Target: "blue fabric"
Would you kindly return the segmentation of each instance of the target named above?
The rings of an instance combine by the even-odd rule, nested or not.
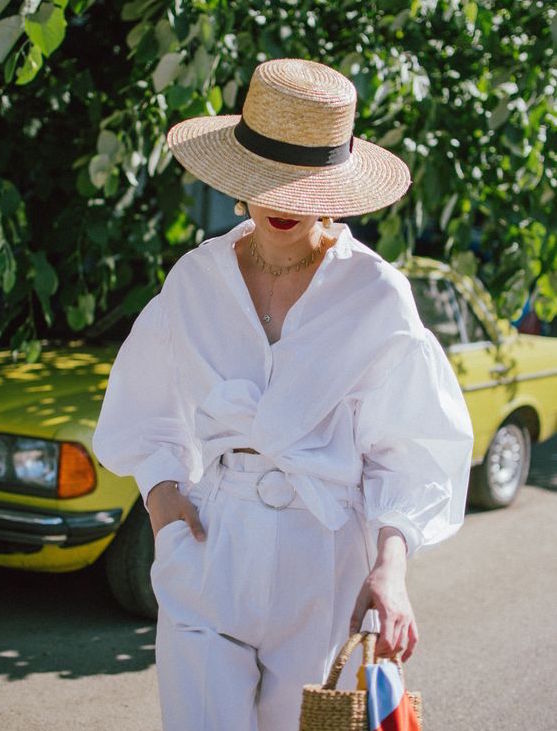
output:
[[[381,723],[399,706],[404,693],[404,689],[396,663],[390,662],[365,665],[365,674],[368,693],[368,710],[370,731],[381,728]]]

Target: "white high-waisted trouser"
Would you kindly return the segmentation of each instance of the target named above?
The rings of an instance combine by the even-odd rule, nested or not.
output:
[[[264,474],[277,468],[261,454],[226,452],[218,466],[218,477],[211,486],[204,477],[187,495],[197,507],[208,539],[197,542],[184,520],[173,521],[157,532],[151,578],[159,606],[156,640],[156,663],[164,731],[297,731],[304,683],[323,683],[336,654],[349,635],[349,621],[358,592],[375,559],[376,550],[365,531],[361,503],[345,507],[351,517],[339,531],[328,530],[303,504],[299,497],[284,509],[274,509],[262,501],[280,506],[293,495],[283,473],[275,471],[259,481],[261,500],[255,485]],[[342,673],[337,687],[354,689],[361,658],[354,652]],[[380,629],[376,609],[367,613],[363,629]],[[340,498],[344,486],[337,485]]]

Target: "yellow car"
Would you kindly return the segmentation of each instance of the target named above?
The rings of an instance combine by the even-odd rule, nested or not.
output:
[[[150,586],[150,568],[153,558],[152,531],[133,478],[118,478],[99,464],[90,447],[109,372],[120,343],[96,344],[75,341],[62,346],[45,346],[40,364],[13,363],[7,350],[0,353],[0,565],[21,569],[58,572],[76,570],[100,559],[104,562],[110,587],[119,603],[131,612],[150,617],[156,616],[156,602]],[[467,401],[475,431],[474,467],[469,493],[471,501],[486,508],[509,505],[528,474],[531,441],[548,439],[557,429],[557,342],[551,338],[519,334],[508,322],[497,319],[489,296],[476,280],[458,275],[447,266],[434,260],[416,257],[401,267],[410,280],[422,319],[443,345],[456,372]]]
[[[507,321],[497,317],[491,298],[479,280],[458,274],[447,265],[427,258],[413,257],[408,264],[400,267],[410,280],[422,321],[434,333],[446,352],[460,383],[472,420],[474,431],[473,467],[468,494],[469,503],[484,508],[504,507],[512,502],[529,473],[531,442],[548,440],[557,430],[557,340],[547,337],[521,334]]]

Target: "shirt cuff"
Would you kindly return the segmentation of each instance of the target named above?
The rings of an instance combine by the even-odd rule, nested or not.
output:
[[[177,458],[170,448],[166,447],[162,447],[144,460],[134,472],[134,477],[142,496],[145,508],[147,509],[147,498],[150,491],[154,486],[160,482],[167,480],[172,480],[178,482],[189,482],[189,469],[182,461]]]
[[[390,510],[379,515],[368,519],[369,525],[374,533],[376,545],[377,544],[380,528],[388,526],[393,527],[399,530],[402,534],[406,542],[407,550],[407,558],[410,558],[420,547],[423,543],[424,539],[422,532],[405,514],[396,510]]]

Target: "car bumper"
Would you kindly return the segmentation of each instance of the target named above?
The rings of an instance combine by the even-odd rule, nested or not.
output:
[[[55,545],[63,548],[87,544],[114,533],[121,523],[122,509],[112,509],[103,511],[73,512],[35,510],[13,506],[13,504],[0,504],[0,553],[33,553],[48,545]]]

